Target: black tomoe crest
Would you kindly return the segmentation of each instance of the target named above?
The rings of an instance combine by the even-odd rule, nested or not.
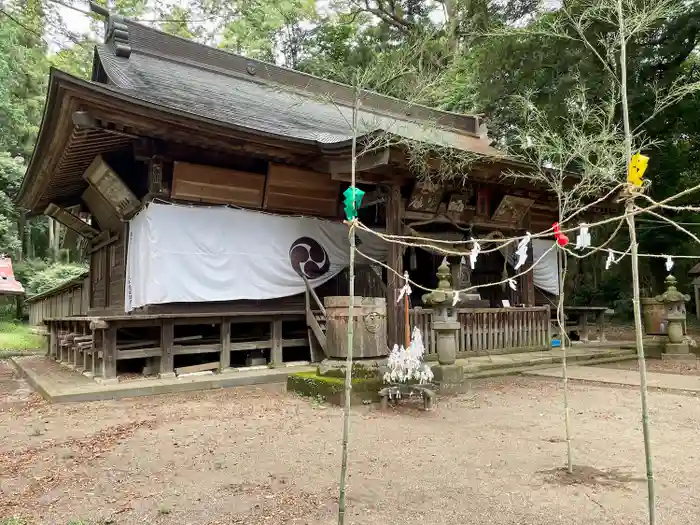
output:
[[[330,268],[330,261],[326,252],[320,244],[315,240],[309,237],[301,237],[292,243],[289,252],[290,261],[293,269],[298,274],[310,280],[319,278],[328,272]]]

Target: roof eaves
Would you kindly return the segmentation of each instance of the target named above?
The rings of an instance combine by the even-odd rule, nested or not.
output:
[[[56,140],[56,134],[55,127],[49,124],[56,122],[58,108],[56,107],[58,102],[61,83],[65,74],[56,69],[51,66],[49,77],[49,81],[46,98],[38,135],[31,158],[15,200],[16,205],[20,208],[31,209],[31,204],[27,202],[27,194],[29,187],[38,175],[38,172],[43,168],[39,165],[45,160],[45,154],[52,141]]]

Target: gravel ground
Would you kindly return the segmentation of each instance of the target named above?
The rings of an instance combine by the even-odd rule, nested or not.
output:
[[[236,524],[335,524],[340,454],[341,410],[267,389],[235,389],[114,401],[50,406],[31,394],[5,363],[0,364],[0,517],[22,516],[31,524],[66,525],[77,518],[92,524]],[[425,413],[407,404],[384,414],[369,406],[352,410],[347,524],[365,525],[464,525],[645,524],[646,491],[638,393],[632,390],[573,383],[570,398],[576,473],[572,479],[558,469],[565,464],[560,384],[535,378],[514,377],[474,382],[468,395],[440,399],[434,411]],[[658,497],[658,523],[696,525],[700,500],[700,433],[700,399],[652,391],[650,398]]]

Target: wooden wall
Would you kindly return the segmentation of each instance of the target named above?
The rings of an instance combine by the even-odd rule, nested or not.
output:
[[[126,250],[125,235],[121,234],[110,243],[100,247],[92,252],[90,263],[90,310],[107,310],[111,312],[123,313],[124,307],[126,260]]]
[[[89,303],[89,278],[87,277],[81,280],[77,280],[40,295],[36,298],[31,298],[26,302],[29,310],[29,321],[31,326],[40,326],[46,320],[78,316],[83,316],[87,314]]]

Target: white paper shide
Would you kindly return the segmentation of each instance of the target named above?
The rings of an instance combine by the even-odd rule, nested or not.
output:
[[[419,384],[425,384],[430,382],[434,377],[431,368],[423,362],[423,358],[425,351],[420,330],[416,326],[413,331],[411,345],[407,348],[395,344],[389,355],[387,364],[389,371],[385,373],[383,378],[385,383],[406,383],[410,381],[418,381]]]

